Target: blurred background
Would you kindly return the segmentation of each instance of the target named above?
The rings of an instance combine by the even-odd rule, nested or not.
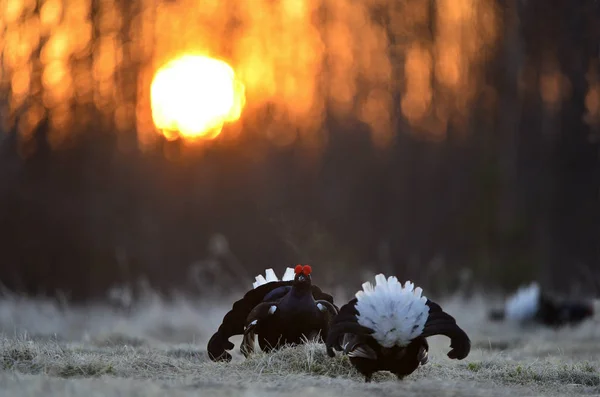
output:
[[[156,290],[210,294],[250,288],[255,275],[272,266],[280,276],[286,266],[310,262],[319,286],[351,285],[356,289],[368,273],[381,271],[414,280],[433,293],[480,289],[506,291],[533,280],[559,293],[600,294],[600,2],[591,0],[409,0],[0,0],[0,283],[11,292],[64,297],[75,302],[104,298],[114,287],[144,285]]]

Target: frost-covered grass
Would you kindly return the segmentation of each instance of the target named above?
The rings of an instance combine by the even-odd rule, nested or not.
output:
[[[361,396],[396,396],[545,395],[567,396],[584,395],[600,395],[600,328],[597,318],[572,329],[566,328],[558,331],[536,328],[523,329],[507,324],[490,323],[486,319],[487,301],[479,298],[466,302],[458,299],[440,300],[444,309],[456,317],[473,341],[472,353],[464,361],[452,361],[446,357],[449,341],[443,337],[430,338],[430,362],[402,381],[386,373],[377,373],[372,384],[366,384],[344,357],[328,358],[322,345],[315,344],[283,349],[271,354],[258,353],[245,360],[238,352],[240,337],[231,338],[236,345],[232,363],[213,363],[207,359],[205,349],[207,341],[236,297],[200,302],[182,298],[168,302],[152,295],[124,310],[100,304],[84,308],[62,306],[49,301],[13,297],[0,300],[0,396],[175,396]]]

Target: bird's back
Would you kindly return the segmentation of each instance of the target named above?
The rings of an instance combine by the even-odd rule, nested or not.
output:
[[[264,296],[263,301],[264,302],[276,301],[281,299],[286,295],[288,294],[291,289],[291,286],[287,285],[289,286],[284,286],[276,288],[271,291]]]

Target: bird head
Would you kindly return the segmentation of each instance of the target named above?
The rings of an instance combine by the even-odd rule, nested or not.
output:
[[[304,288],[309,289],[311,286],[311,272],[312,270],[310,265],[303,265],[299,264],[294,268],[295,275],[293,285],[298,288]]]

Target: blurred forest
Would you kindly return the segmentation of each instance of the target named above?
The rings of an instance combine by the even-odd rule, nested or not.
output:
[[[158,290],[225,291],[233,284],[247,289],[256,274],[271,266],[279,273],[297,263],[311,263],[319,285],[360,284],[368,271],[381,271],[412,279],[438,294],[455,290],[469,280],[472,285],[506,291],[534,279],[559,292],[600,293],[600,2],[593,0],[474,0],[306,1],[296,9],[288,1],[74,0],[68,6],[59,0],[0,0],[0,113],[3,123],[0,145],[0,282],[9,289],[30,294],[54,294],[58,289],[75,301],[103,297],[111,286],[133,283],[142,278]],[[193,50],[206,51],[228,60],[247,85],[247,105],[239,122],[226,125],[217,138],[198,142],[164,136],[153,129],[149,107],[148,83],[157,67],[175,54]]]

